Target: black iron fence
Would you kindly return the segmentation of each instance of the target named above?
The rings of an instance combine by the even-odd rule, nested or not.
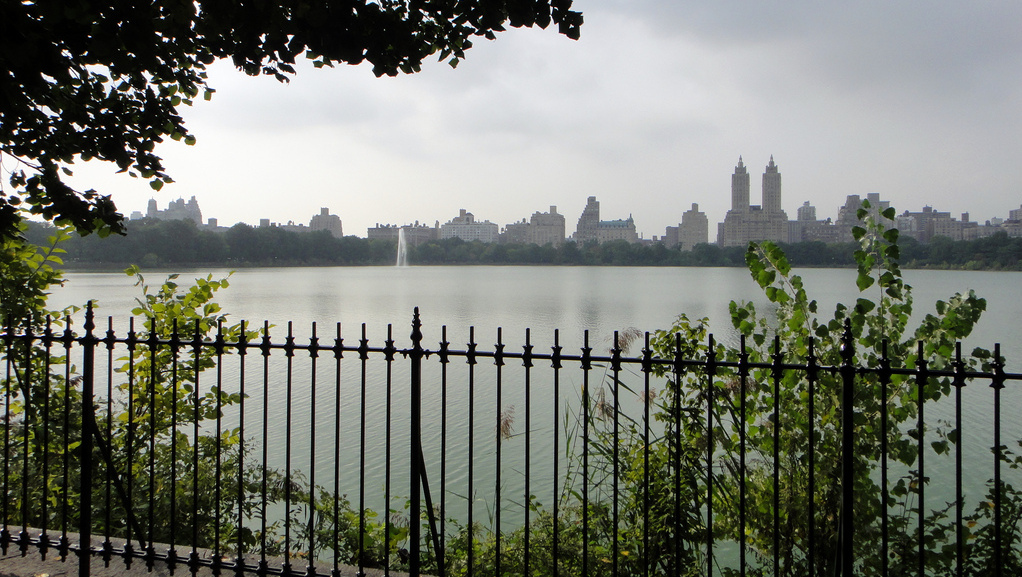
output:
[[[1022,475],[1015,449],[1020,437],[1018,373],[1007,372],[997,346],[990,357],[971,362],[958,349],[945,358],[924,359],[922,343],[911,362],[883,354],[870,365],[858,358],[849,326],[835,357],[813,349],[795,359],[776,341],[768,358],[753,356],[744,339],[730,347],[684,341],[681,335],[615,334],[608,351],[595,351],[587,333],[578,353],[565,351],[555,330],[551,346],[537,347],[527,330],[523,346],[508,347],[498,329],[494,346],[483,350],[471,329],[465,347],[451,345],[445,327],[436,349],[424,346],[417,309],[408,346],[398,347],[391,329],[380,345],[372,346],[364,326],[354,339],[336,330],[299,341],[290,325],[283,340],[243,325],[235,333],[197,323],[162,335],[129,325],[124,335],[96,328],[91,308],[81,329],[48,321],[34,329],[8,323],[2,335],[4,404],[2,551],[78,560],[80,575],[88,574],[91,560],[220,574],[335,575],[376,570],[443,575],[1012,575],[1022,561]]]

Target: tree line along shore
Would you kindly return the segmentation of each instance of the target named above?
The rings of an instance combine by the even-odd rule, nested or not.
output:
[[[67,253],[62,257],[67,268],[117,268],[137,263],[145,268],[194,265],[239,267],[276,266],[342,266],[393,265],[396,260],[396,241],[354,237],[335,238],[325,231],[298,233],[274,227],[259,228],[239,223],[224,233],[202,230],[192,222],[180,220],[133,222],[127,236],[74,235],[60,245]],[[745,247],[721,247],[714,244],[699,244],[691,250],[668,248],[662,244],[631,244],[624,241],[581,245],[566,241],[560,247],[472,242],[449,238],[408,247],[409,264],[423,265],[563,265],[586,266],[745,266]],[[940,236],[925,245],[907,237],[900,240],[903,267],[912,268],[983,270],[1022,270],[1022,239],[1001,234],[969,241],[956,241]],[[854,243],[807,242],[782,246],[793,266],[816,267],[854,267]],[[26,232],[27,241],[44,245],[53,231],[48,225],[33,223]]]

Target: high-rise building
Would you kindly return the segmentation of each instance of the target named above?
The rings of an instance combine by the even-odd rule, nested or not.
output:
[[[744,213],[748,211],[750,204],[750,177],[744,164],[741,155],[739,161],[732,176],[732,183],[731,187],[732,193],[732,210],[740,213]]]
[[[440,226],[438,221],[431,227],[425,224],[420,224],[417,219],[413,224],[400,225],[388,224],[381,225],[377,222],[375,227],[369,227],[367,230],[367,238],[371,240],[376,240],[389,239],[398,240],[401,231],[403,231],[405,242],[410,246],[416,246],[422,243],[440,239]]]
[[[330,214],[328,208],[323,207],[320,214],[313,216],[309,226],[312,231],[325,230],[329,232],[334,238],[343,238],[343,233],[342,222],[339,216]]]
[[[775,163],[772,154],[762,178],[762,186],[763,210],[768,213],[778,213],[782,211],[781,200],[781,176]]]
[[[679,226],[678,238],[678,242],[683,250],[691,250],[697,244],[708,242],[708,219],[705,213],[700,211],[698,204],[693,203],[691,209],[682,214],[682,221]]]
[[[535,212],[528,221],[524,219],[520,222],[507,225],[501,235],[501,242],[517,244],[535,244],[541,246],[551,244],[555,247],[561,246],[565,239],[565,221],[564,216],[558,213],[556,206],[550,206],[549,213]]]
[[[634,221],[631,215],[626,219],[604,221],[600,220],[600,206],[594,195],[587,198],[587,204],[579,219],[573,239],[577,244],[584,244],[588,242],[604,243],[614,240],[625,240],[631,244],[639,241]]]
[[[781,176],[772,156],[763,175],[762,205],[749,205],[749,186],[750,178],[741,157],[732,177],[732,208],[727,213],[724,221],[718,229],[718,243],[723,246],[744,246],[753,241],[771,240],[777,242],[788,242],[788,217],[781,207]]]
[[[202,218],[201,211],[195,196],[192,196],[190,200],[186,203],[183,198],[169,202],[166,210],[159,210],[156,199],[149,199],[147,206],[147,211],[145,217],[157,220],[188,220],[193,222],[198,225],[202,225]],[[131,216],[134,220],[135,213]]]
[[[597,231],[600,221],[600,205],[595,196],[589,196],[582,213],[579,217],[574,238],[575,242],[581,245],[590,242],[598,242],[597,235]]]
[[[844,206],[840,207],[836,224],[838,240],[840,242],[854,242],[854,237],[852,231],[853,227],[862,226],[863,222],[858,216],[858,211],[863,208],[860,195],[848,195]],[[884,223],[885,228],[890,228],[896,225],[896,221],[884,219],[881,213],[890,206],[890,201],[881,201],[879,193],[868,193],[866,199],[869,203],[868,211],[873,220]],[[903,223],[910,222],[904,219]],[[898,225],[899,230],[903,225]]]
[[[499,235],[499,226],[487,220],[482,222],[476,221],[474,215],[464,209],[460,209],[459,216],[452,219],[440,227],[440,239],[459,238],[468,241],[478,240],[485,243],[497,242]]]
[[[665,234],[661,237],[661,241],[666,247],[671,248],[677,247],[680,243],[680,225],[678,226],[666,226]]]
[[[1022,221],[1022,206],[1018,209],[1013,209],[1009,211],[1009,220],[1018,221]]]
[[[557,212],[557,206],[551,205],[548,213],[535,212],[530,219],[530,224],[528,242],[541,246],[548,244],[558,247],[564,243],[565,237],[565,217]]]
[[[816,210],[815,206],[810,205],[809,201],[805,201],[804,204],[797,209],[797,221],[803,222],[812,221],[816,221]]]
[[[904,235],[912,236],[921,243],[927,243],[936,235],[935,231],[939,229],[946,229],[945,225],[938,225],[937,222],[943,220],[951,221],[951,212],[936,211],[931,206],[924,206],[921,212],[904,211],[897,219],[899,231]],[[905,226],[910,223],[910,226]]]
[[[983,233],[973,230],[979,228],[979,223],[970,220],[969,213],[961,213],[961,220],[957,220],[953,218],[941,218],[933,221],[933,237],[942,236],[949,238],[956,241],[967,240],[978,238]]]
[[[638,242],[638,236],[634,221],[631,215],[626,219],[621,219],[606,221],[600,221],[597,230],[597,242],[601,244],[617,240],[624,240],[630,243],[634,243]]]
[[[837,229],[829,218],[825,220],[817,220],[816,213],[816,208],[806,201],[797,210],[797,219],[789,222],[789,243],[796,243],[814,241],[829,243],[836,242],[837,238]]]
[[[501,232],[499,236],[499,242],[503,244],[527,244],[529,222],[523,218],[522,220],[514,223],[507,224]]]

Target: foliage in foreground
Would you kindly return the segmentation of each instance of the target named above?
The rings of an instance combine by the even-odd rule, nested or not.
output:
[[[98,432],[91,460],[95,464],[93,490],[93,530],[124,538],[141,547],[150,542],[216,548],[228,554],[263,549],[269,553],[300,552],[313,532],[297,519],[308,510],[303,504],[324,502],[322,519],[338,519],[338,553],[345,562],[357,562],[358,520],[344,496],[330,495],[310,485],[301,473],[268,468],[237,428],[222,427],[219,418],[228,407],[244,402],[244,396],[210,387],[198,388],[199,374],[216,366],[218,356],[232,351],[190,346],[192,339],[223,342],[258,341],[262,334],[228,322],[213,296],[228,285],[228,279],[198,278],[193,286],[179,287],[174,274],[153,291],[135,266],[126,271],[137,279],[142,295],[132,313],[144,320],[133,334],[137,344],[115,363],[116,380],[97,394],[94,414],[83,414],[79,370],[64,350],[76,333],[62,320],[77,309],[50,312],[45,308],[47,290],[62,282],[58,242],[70,233],[63,229],[43,248],[14,239],[4,240],[0,261],[3,277],[0,305],[8,325],[34,335],[32,342],[12,339],[4,344],[6,415],[3,519],[6,524],[48,528],[51,533],[81,530],[79,509],[71,504],[80,502],[82,435],[90,427]],[[370,565],[397,551],[397,540],[382,538],[383,526],[370,522],[365,545],[372,550]],[[282,521],[268,522],[267,510],[288,506],[296,529],[293,541],[285,540]],[[179,344],[154,346],[150,342],[176,340]]]
[[[771,364],[789,362],[893,369],[948,369],[955,363],[955,343],[969,336],[987,303],[970,291],[936,303],[936,313],[926,314],[914,329],[909,325],[913,310],[911,287],[904,282],[899,266],[898,232],[870,223],[853,231],[861,247],[855,252],[861,296],[851,307],[839,303],[830,318],[823,318],[782,251],[773,243],[751,244],[746,259],[750,272],[772,305],[765,316],[751,303],[731,303],[732,321],[742,343],[708,343],[705,320],[694,322],[682,316],[671,329],[657,333],[650,347],[656,356],[765,364],[766,368],[720,369],[709,375],[705,366],[665,368],[658,372],[668,377],[667,389],[654,401],[654,418],[675,434],[657,440],[650,449],[656,455],[680,455],[684,509],[700,514],[698,535],[706,536],[706,508],[713,504],[713,538],[737,543],[744,528],[749,555],[770,574],[775,562],[783,575],[832,574],[838,559],[838,520],[841,516],[841,406],[842,378],[840,372],[775,371]],[[880,575],[885,566],[895,575],[916,567],[918,542],[925,542],[924,562],[929,571],[944,572],[955,566],[955,524],[952,503],[925,511],[921,534],[916,504],[933,480],[921,473],[924,455],[932,472],[935,460],[951,458],[959,433],[948,424],[919,421],[920,401],[931,404],[953,393],[952,378],[928,378],[924,384],[909,376],[878,371],[859,371],[856,377],[854,467],[855,558],[862,575]],[[999,547],[1009,573],[1022,567],[1021,493],[1008,482],[996,487],[989,481],[986,495],[968,495],[973,510],[964,517],[966,574],[983,574]],[[1006,527],[1000,543],[992,537],[991,504],[999,491]],[[988,351],[976,348],[960,367],[990,369],[994,360]],[[634,427],[626,429],[623,455],[640,454],[643,440]],[[890,539],[887,559],[881,546],[881,520],[886,514]],[[652,468],[654,483],[667,484],[676,471]],[[885,490],[881,483],[884,445],[891,475]],[[645,480],[624,485],[625,495],[644,491]],[[1004,451],[1005,468],[1019,469],[1019,459]],[[854,345],[851,352],[841,346],[846,327]],[[712,455],[712,476],[707,480],[705,462]],[[713,482],[712,503],[707,501],[707,482]],[[687,477],[687,466],[705,473]],[[642,470],[641,464],[625,461],[625,467]],[[687,541],[698,548],[698,538]]]

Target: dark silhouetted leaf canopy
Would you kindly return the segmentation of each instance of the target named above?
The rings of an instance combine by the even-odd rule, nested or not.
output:
[[[6,181],[0,190],[0,235],[14,235],[23,208],[46,219],[71,223],[81,232],[123,233],[122,218],[110,198],[93,191],[76,191],[63,182],[73,161],[96,159],[115,163],[120,171],[149,180],[155,189],[171,179],[153,148],[166,138],[194,143],[179,113],[179,106],[210,95],[205,69],[214,61],[227,58],[249,75],[269,75],[286,82],[298,58],[310,58],[317,67],[368,62],[377,76],[418,72],[424,59],[434,54],[453,63],[463,59],[476,35],[491,39],[507,25],[522,27],[557,25],[559,32],[577,40],[583,15],[571,9],[572,0],[339,0],[319,1],[297,0],[117,0],[95,1],[0,0],[0,160]]]

